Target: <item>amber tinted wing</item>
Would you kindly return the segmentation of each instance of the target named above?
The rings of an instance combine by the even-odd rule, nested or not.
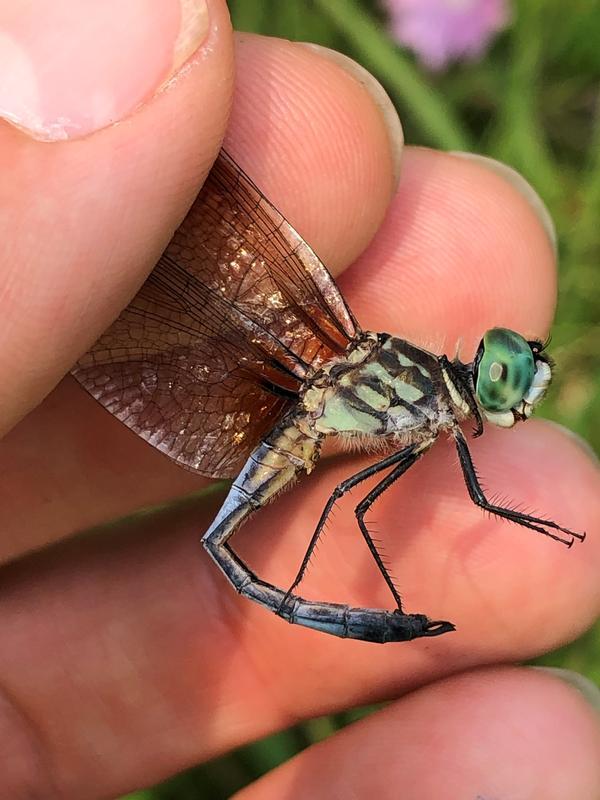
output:
[[[193,206],[145,284],[117,320],[75,367],[72,373],[95,398],[140,436],[184,466],[213,477],[232,477],[238,472],[251,450],[294,401],[306,370],[343,351],[359,330],[333,280],[318,258],[226,153],[221,153]]]

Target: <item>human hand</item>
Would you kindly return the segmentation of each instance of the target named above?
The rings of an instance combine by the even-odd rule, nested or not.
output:
[[[288,625],[234,594],[197,542],[224,497],[220,490],[68,539],[70,533],[191,491],[209,483],[177,468],[109,417],[67,377],[0,445],[4,561],[46,543],[52,546],[5,566],[0,576],[2,723],[1,796],[111,797],[304,718],[383,698],[395,701],[383,711],[306,752],[245,792],[244,797],[402,796],[408,798],[523,795],[548,799],[595,796],[600,786],[598,722],[579,694],[547,674],[527,669],[482,667],[532,656],[577,636],[598,614],[598,468],[575,440],[554,426],[535,420],[510,432],[488,429],[472,451],[488,487],[588,535],[587,542],[568,551],[518,527],[487,519],[470,503],[451,449],[441,444],[376,505],[373,514],[409,609],[455,621],[458,632],[430,641],[382,647],[338,640]],[[539,337],[549,328],[555,297],[555,256],[528,189],[490,164],[423,149],[405,148],[399,188],[392,183],[401,141],[391,108],[365,76],[320,51],[280,41],[244,36],[237,41],[236,94],[225,146],[332,269],[342,288],[363,327],[395,332],[413,341],[449,352],[459,337],[471,353],[484,330],[497,322]],[[5,242],[0,417],[7,427],[33,407],[108,324],[150,269],[193,196],[217,151],[227,116],[233,62],[223,3],[210,1],[211,37],[171,87],[121,123],[84,138],[48,146],[4,125],[0,130],[2,238]],[[331,457],[323,459],[314,474],[251,521],[235,541],[257,572],[284,584],[293,575],[330,488],[368,459]],[[386,606],[390,600],[356,530],[351,502],[340,507],[302,591],[311,597]]]

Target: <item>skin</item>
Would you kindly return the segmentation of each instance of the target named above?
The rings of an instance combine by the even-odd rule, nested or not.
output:
[[[63,374],[117,313],[149,270],[194,196],[220,144],[233,91],[226,146],[331,267],[362,325],[452,351],[459,336],[470,355],[484,330],[496,323],[544,337],[552,318],[557,283],[553,250],[536,215],[520,193],[494,172],[456,156],[406,147],[399,186],[394,186],[392,152],[381,114],[362,85],[332,61],[298,44],[247,36],[237,39],[237,74],[233,90],[233,52],[223,4],[214,0],[211,11],[223,24],[197,63],[129,120],[79,141],[47,145],[0,126],[0,183],[0,234],[12,257],[2,264],[0,368],[0,418],[8,433],[0,446],[3,561],[0,583],[0,795],[13,798],[107,798],[149,783],[304,718],[387,697],[394,701],[386,710],[300,755],[243,793],[244,798],[383,796],[415,798],[594,797],[600,793],[600,733],[596,714],[577,691],[543,672],[490,665],[528,658],[575,638],[596,618],[600,606],[599,469],[578,442],[555,426],[535,420],[508,432],[488,429],[471,451],[488,488],[589,534],[586,543],[569,551],[527,531],[484,516],[469,502],[451,447],[442,442],[377,504],[370,521],[381,534],[409,609],[455,621],[458,632],[439,639],[385,647],[346,642],[288,625],[234,594],[198,544],[224,496],[223,487],[106,525],[108,521],[211,484],[180,469],[118,424]],[[250,522],[236,544],[260,574],[285,585],[294,574],[320,510],[333,486],[370,459],[330,453],[313,475]],[[352,510],[357,493],[338,510],[302,591],[309,596],[388,606],[390,601],[354,525]],[[550,726],[564,733],[547,741]]]

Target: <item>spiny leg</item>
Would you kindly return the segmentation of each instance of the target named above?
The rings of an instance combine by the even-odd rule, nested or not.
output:
[[[301,468],[298,461],[291,461],[289,453],[278,451],[267,443],[263,443],[254,452],[232,487],[217,517],[203,538],[203,544],[233,586],[241,595],[254,601],[290,622],[341,637],[381,643],[412,640],[416,638],[435,636],[454,630],[454,625],[445,621],[433,621],[420,614],[406,614],[397,610],[388,612],[382,609],[354,608],[340,604],[309,601],[294,595],[287,596],[284,591],[258,578],[230,548],[228,541],[249,515],[290,482]],[[278,463],[268,465],[268,458]]]
[[[365,608],[353,608],[346,605],[306,600],[295,595],[288,595],[282,590],[258,578],[232,550],[227,542],[245,518],[256,509],[247,498],[236,490],[237,497],[228,496],[228,511],[209,530],[203,538],[204,545],[239,594],[256,602],[291,623],[300,625],[343,638],[349,638],[378,643],[396,642],[440,635],[455,630],[450,622],[429,620],[425,615]]]
[[[398,455],[402,456],[393,470],[378,483],[355,508],[355,515],[362,534],[377,565],[393,596],[399,611],[403,611],[401,598],[392,578],[389,574],[364,521],[364,516],[374,502],[397,480],[407,471],[430,446],[432,442],[427,442],[420,445],[412,445],[401,451]]]
[[[291,595],[294,590],[302,581],[309,563],[327,520],[336,502],[354,487],[360,483],[387,468],[411,458],[416,446],[410,445],[402,450],[391,454],[382,460],[362,470],[346,479],[336,486],[326,504],[312,536],[295,579],[286,593],[286,598]],[[400,609],[400,599],[391,579],[388,574],[374,543],[367,531],[365,539],[376,562]],[[405,470],[413,463],[414,459],[408,462]]]
[[[454,435],[460,462],[469,494],[473,502],[484,510],[538,532],[569,547],[574,543],[575,539],[581,541],[585,540],[585,533],[574,532],[559,525],[555,522],[519,512],[515,510],[492,504],[487,500],[478,480],[476,472],[466,441],[460,429],[455,429]],[[568,534],[572,538],[567,539],[551,532],[548,528]]]

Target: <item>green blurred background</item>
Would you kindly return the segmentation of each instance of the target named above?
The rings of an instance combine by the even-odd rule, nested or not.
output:
[[[407,142],[445,149],[471,150],[501,159],[521,171],[544,199],[556,223],[560,253],[560,291],[556,322],[552,334],[552,354],[559,366],[551,394],[544,404],[542,414],[578,431],[598,453],[600,446],[600,373],[599,366],[600,250],[600,4],[591,0],[522,0],[510,3],[511,21],[479,62],[463,62],[433,74],[393,41],[388,31],[382,3],[366,0],[228,0],[235,28],[297,40],[318,42],[346,53],[369,69],[385,87],[400,111]],[[222,800],[292,755],[370,711],[361,709],[306,723],[180,775],[156,788],[130,795],[126,800]],[[600,624],[578,641],[537,661],[580,671],[600,685]]]

